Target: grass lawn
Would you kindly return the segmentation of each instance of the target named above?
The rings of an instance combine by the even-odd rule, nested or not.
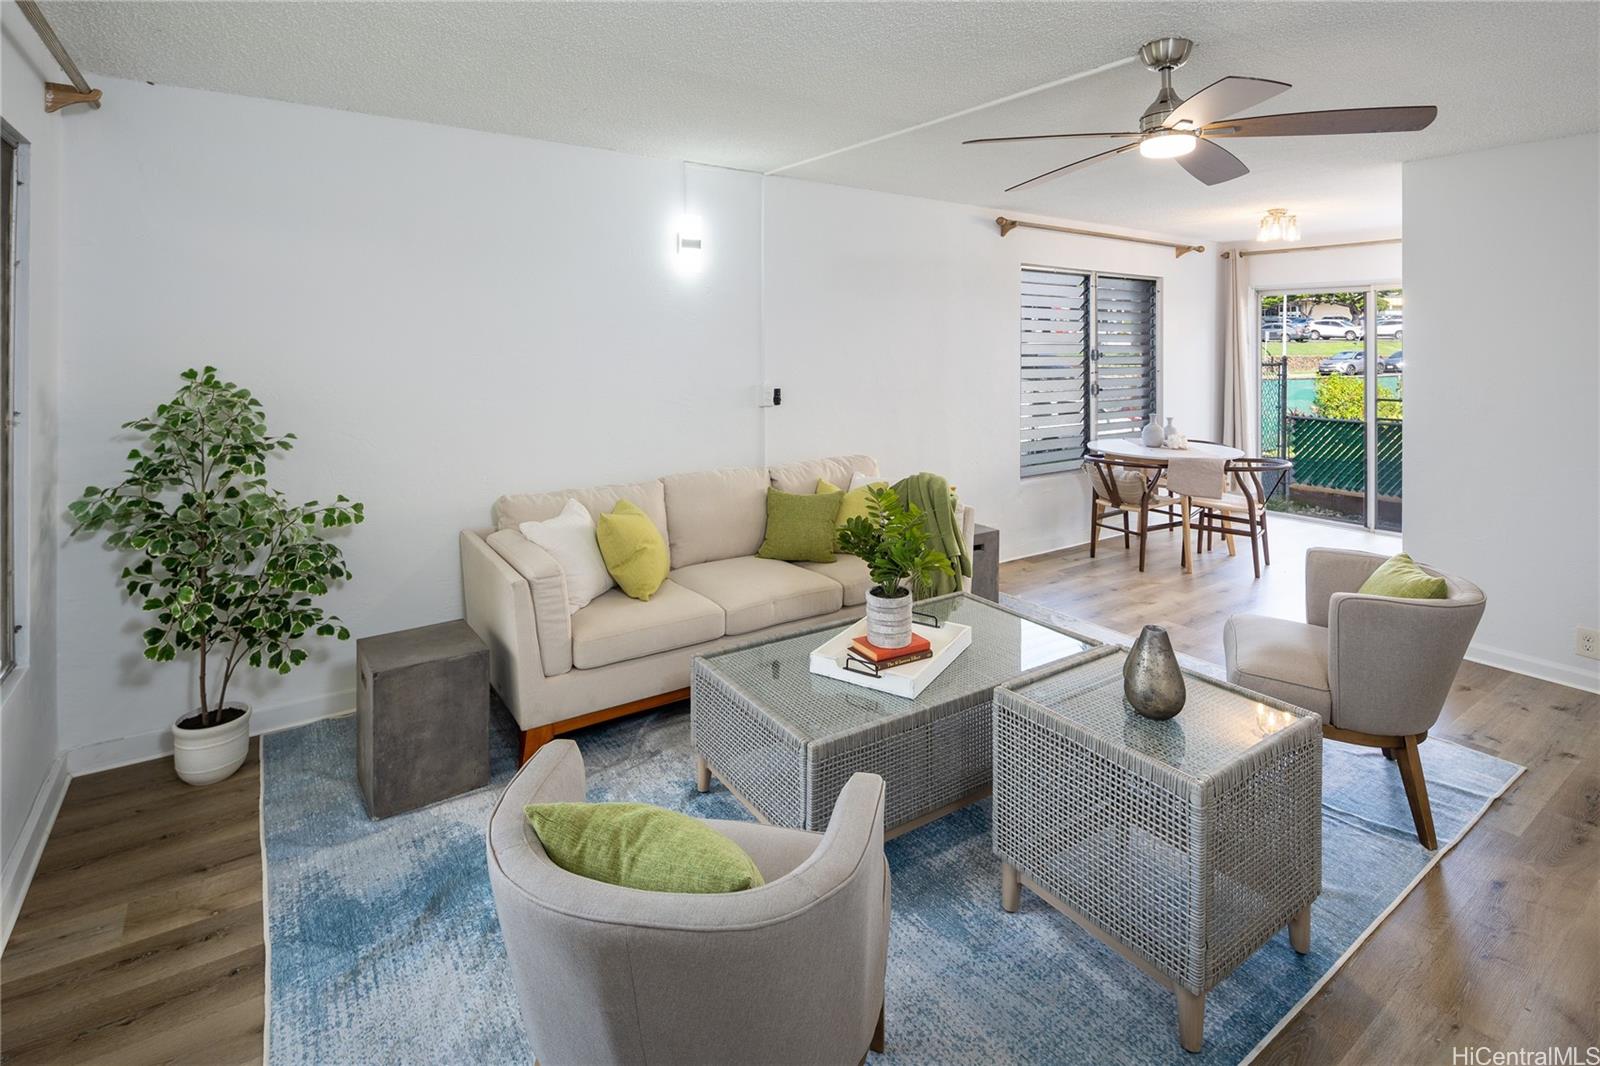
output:
[[[1319,360],[1347,351],[1361,351],[1364,345],[1363,340],[1348,341],[1342,340],[1291,342],[1285,345],[1278,341],[1263,342],[1262,347],[1263,359],[1275,359],[1283,355],[1286,346],[1289,361],[1290,377],[1315,376]],[[1380,358],[1385,357],[1403,348],[1403,341],[1390,338],[1377,339],[1377,351]]]

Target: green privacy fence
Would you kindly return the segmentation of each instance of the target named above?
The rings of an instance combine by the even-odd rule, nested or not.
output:
[[[1361,420],[1332,419],[1292,415],[1287,418],[1288,452],[1294,463],[1293,479],[1296,484],[1360,493],[1365,489],[1366,472],[1364,426]],[[1383,419],[1377,422],[1377,487],[1379,496],[1399,498],[1402,494],[1403,421]]]

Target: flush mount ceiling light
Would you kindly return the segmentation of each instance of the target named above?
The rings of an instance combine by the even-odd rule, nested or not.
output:
[[[1286,209],[1272,208],[1260,220],[1256,241],[1263,242],[1281,240],[1293,242],[1299,240],[1301,236],[1297,216],[1288,215]]]

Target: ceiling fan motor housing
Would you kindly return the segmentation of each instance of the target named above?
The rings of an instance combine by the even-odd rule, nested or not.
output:
[[[1147,133],[1162,128],[1167,118],[1185,100],[1171,86],[1171,72],[1186,63],[1193,46],[1192,40],[1180,37],[1165,37],[1147,42],[1140,48],[1140,59],[1150,69],[1162,75],[1162,86],[1155,99],[1141,116],[1140,131]]]

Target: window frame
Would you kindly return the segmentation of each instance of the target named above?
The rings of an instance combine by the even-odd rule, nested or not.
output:
[[[1097,438],[1101,424],[1098,400],[1100,345],[1099,299],[1101,279],[1149,282],[1153,285],[1152,392],[1149,418],[1158,419],[1164,407],[1164,277],[1117,270],[1093,270],[1024,262],[1019,265],[1019,295],[1023,277],[1028,272],[1054,273],[1086,279],[1086,348],[1083,374],[1084,412],[1082,451],[1087,453],[1089,442]],[[1077,472],[1082,469],[1082,456],[1061,466],[1030,470],[1025,464],[1025,442],[1019,439],[1017,444],[1019,480],[1028,481]],[[1025,403],[1023,368],[1020,343],[1023,321],[1019,305],[1019,353],[1017,359],[1019,413]]]
[[[22,364],[21,342],[25,335],[19,324],[25,320],[26,283],[23,250],[27,241],[27,210],[28,140],[9,124],[0,119],[0,137],[11,159],[11,175],[5,191],[8,209],[0,220],[5,228],[5,255],[0,257],[0,285],[4,286],[3,336],[0,340],[0,447],[0,545],[0,681],[10,681],[26,659],[24,633],[26,611],[17,579],[26,547],[23,521],[27,503],[19,458],[26,443],[19,431],[23,413],[23,395],[26,378]]]

